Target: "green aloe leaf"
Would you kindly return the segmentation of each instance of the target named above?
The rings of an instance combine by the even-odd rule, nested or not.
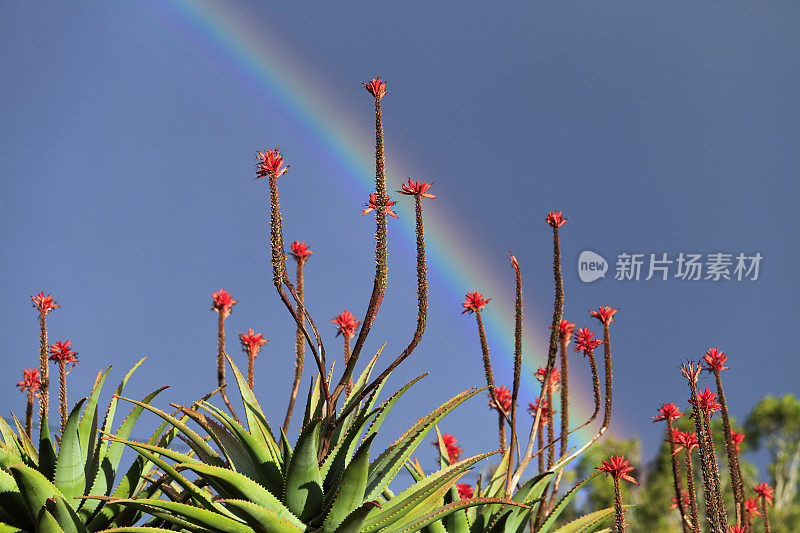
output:
[[[26,530],[20,529],[12,525],[4,523],[0,523],[0,533],[25,533]]]
[[[47,499],[54,497],[59,497],[63,498],[63,495],[56,486],[44,477],[41,473],[34,469],[25,465],[20,464],[10,465],[9,469],[13,477],[25,503],[29,516],[38,518],[40,510],[45,506]]]
[[[73,509],[60,497],[55,497],[47,500],[45,506],[49,512],[56,520],[65,533],[88,533],[88,531]]]
[[[39,454],[39,471],[48,479],[52,481],[54,478],[57,459],[55,450],[50,433],[47,417],[45,416],[41,418],[40,425]]]
[[[375,435],[373,435],[363,442],[344,472],[330,511],[324,521],[322,527],[323,532],[334,533],[344,520],[363,503],[369,467],[369,451]]]
[[[406,384],[393,395],[379,406],[379,411],[373,422],[365,434],[365,438],[377,432],[380,428],[382,424],[387,417],[389,412],[395,404],[403,395],[407,390],[422,378],[429,374],[425,373],[418,376]]]
[[[559,500],[547,516],[538,530],[537,528],[537,533],[547,533],[552,527],[557,519],[566,507],[569,502],[578,492],[581,488],[593,478],[599,474],[599,472],[595,472],[577,484]]]
[[[489,504],[513,505],[521,507],[528,507],[523,504],[510,500],[499,498],[484,497],[478,498],[463,499],[438,508],[420,517],[415,517],[410,520],[391,528],[384,529],[381,533],[412,533],[420,530],[425,527],[446,517],[450,514],[470,507]]]
[[[614,508],[610,507],[587,514],[566,524],[557,530],[556,533],[582,533],[594,530],[596,526],[600,524],[604,520],[615,513]],[[631,505],[625,505],[624,508],[631,507]]]
[[[0,506],[8,516],[4,519],[9,521],[15,526],[28,529],[33,529],[31,519],[25,502],[23,499],[14,477],[7,471],[0,469]]]
[[[36,533],[64,533],[64,530],[59,525],[55,518],[43,505],[37,514],[37,526]]]
[[[99,373],[80,419],[78,426],[78,439],[86,473],[87,477],[94,475],[89,471],[97,465],[95,454],[97,451],[98,438],[97,425],[97,405],[102,388],[111,369],[110,365],[106,370]]]
[[[370,466],[370,473],[365,498],[369,500],[376,499],[388,485],[408,458],[422,441],[433,426],[441,420],[458,405],[485,389],[472,388],[465,391],[444,403],[438,408],[430,413],[418,422],[377,458]]]
[[[224,499],[242,499],[266,508],[297,527],[303,529],[305,528],[304,524],[282,503],[269,491],[257,482],[240,473],[227,469],[204,464],[180,464],[175,466],[190,470],[194,472],[217,489]]]
[[[347,517],[337,529],[337,533],[359,533],[365,519],[373,509],[380,507],[380,505],[375,501],[370,501],[364,503]]]
[[[12,411],[11,414],[16,426],[22,453],[23,452],[26,462],[38,467],[38,452],[30,439],[27,435],[19,421]]]
[[[116,501],[123,505],[132,506],[143,511],[148,512],[154,509],[163,511],[167,514],[180,516],[193,525],[211,529],[211,531],[224,531],[228,533],[253,533],[254,529],[236,519],[212,511],[181,503],[157,499],[128,499]]]
[[[253,528],[257,533],[301,533],[305,531],[305,528],[301,528],[291,523],[274,512],[264,507],[248,501],[242,500],[236,500],[224,499],[218,501],[224,504],[235,513],[245,520],[249,526]]]
[[[78,427],[80,410],[86,399],[84,398],[77,403],[70,414],[63,432],[53,482],[69,503],[75,510],[81,501],[73,499],[77,496],[83,496],[86,488],[85,458],[82,454],[79,440]]]
[[[322,480],[317,457],[320,421],[316,419],[307,425],[301,432],[286,473],[284,499],[286,506],[304,522],[308,522],[320,513],[322,506]]]

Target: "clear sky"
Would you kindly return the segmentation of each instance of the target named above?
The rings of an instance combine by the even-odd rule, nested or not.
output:
[[[307,304],[325,335],[329,358],[342,350],[329,319],[346,308],[363,318],[372,284],[374,220],[359,216],[372,180],[373,107],[360,83],[379,74],[389,81],[383,108],[390,190],[409,176],[432,180],[439,199],[424,202],[430,226],[431,292],[429,328],[417,352],[396,372],[384,397],[421,372],[431,372],[402,402],[381,436],[385,446],[437,404],[484,379],[474,320],[460,313],[464,291],[477,289],[493,299],[486,311],[498,383],[510,384],[513,276],[506,253],[513,250],[523,268],[528,365],[541,366],[552,308],[551,234],[542,217],[552,209],[570,217],[562,231],[567,319],[596,329],[587,309],[606,304],[620,309],[613,327],[615,389],[612,431],[622,437],[641,436],[647,458],[656,450],[663,428],[649,422],[657,407],[668,401],[684,404],[689,393],[678,364],[716,345],[728,353],[731,370],[724,375],[730,410],[740,420],[764,394],[800,393],[792,335],[800,317],[797,302],[800,142],[800,3],[446,3],[426,4],[193,2],[32,3],[0,2],[0,129],[0,273],[4,387],[0,387],[3,414],[24,412],[24,396],[14,387],[24,367],[37,365],[38,328],[29,297],[43,289],[63,306],[49,315],[50,341],[70,339],[81,358],[70,376],[70,403],[87,393],[98,369],[113,363],[113,383],[144,353],[150,356],[129,385],[136,398],[163,384],[173,385],[158,405],[189,402],[215,387],[216,315],[210,310],[211,292],[224,287],[239,301],[228,321],[228,351],[244,366],[235,335],[251,326],[271,340],[257,360],[256,391],[276,427],[284,417],[293,363],[294,326],[273,290],[268,262],[266,183],[254,180],[254,151],[279,146],[292,168],[280,181],[286,239],[307,241],[315,252],[306,267]],[[407,344],[415,323],[413,248],[408,229],[413,214],[407,198],[397,198],[400,221],[390,220],[389,290],[365,351],[395,355]],[[675,262],[667,280],[645,280],[650,253],[674,259],[681,253],[762,255],[758,280],[675,279]],[[470,455],[496,447],[496,420],[481,396],[460,407],[441,424]],[[608,260],[607,277],[587,284],[578,277],[578,254],[590,249]],[[573,359],[576,419],[590,407],[586,364],[576,355]],[[617,255],[646,254],[641,280],[614,280]],[[524,407],[534,396],[529,377],[520,397]],[[151,432],[154,420],[142,419],[140,435]],[[430,467],[433,448],[425,446],[420,454]]]

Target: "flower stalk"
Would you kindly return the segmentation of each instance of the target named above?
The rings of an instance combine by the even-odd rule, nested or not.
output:
[[[41,423],[43,419],[46,419],[49,411],[49,372],[47,355],[48,351],[48,338],[46,320],[47,314],[52,310],[59,308],[52,295],[45,296],[43,291],[35,296],[30,296],[34,307],[39,312],[40,340],[40,357],[39,380],[39,418]]]
[[[601,466],[597,467],[598,471],[609,473],[613,478],[615,494],[615,525],[614,529],[615,533],[624,533],[625,526],[620,485],[620,478],[638,485],[638,482],[627,473],[634,469],[624,457],[611,455],[607,460],[602,461]]]
[[[67,420],[67,397],[66,376],[68,372],[65,369],[67,363],[71,363],[74,365],[78,361],[77,357],[77,352],[72,351],[70,348],[71,341],[60,341],[50,346],[49,351],[50,355],[49,359],[57,364],[59,368],[59,381],[60,415],[61,427],[62,435],[66,426]]]
[[[505,496],[508,499],[511,495],[512,488],[513,460],[513,451],[517,445],[516,422],[517,403],[520,384],[522,355],[523,329],[523,306],[521,282],[521,271],[516,257],[509,251],[510,260],[515,271],[515,330],[514,337],[515,341],[514,350],[514,363],[511,405],[511,438],[509,446],[512,451],[509,457],[509,463],[507,469]]]
[[[674,432],[673,421],[678,419],[683,415],[674,403],[662,405],[658,410],[658,415],[652,417],[653,422],[665,421],[667,426],[666,439],[670,447],[672,472],[673,476],[673,483],[675,494],[675,503],[680,513],[682,526],[685,533],[689,531],[688,525],[689,519],[683,496],[682,495],[683,491],[680,466],[678,460],[675,441],[673,437]]]
[[[304,287],[304,278],[303,271],[305,262],[314,252],[308,249],[306,242],[294,241],[290,248],[292,254],[296,261],[296,276],[297,312],[300,322],[296,328],[296,333],[295,350],[296,354],[294,375],[288,404],[283,426],[285,430],[290,423],[294,406],[303,372],[305,352],[305,341],[304,330],[305,326]]]
[[[39,369],[31,368],[23,369],[23,379],[17,385],[21,391],[27,393],[25,427],[26,434],[30,439],[32,432],[33,407],[35,398],[40,392],[40,384]]]

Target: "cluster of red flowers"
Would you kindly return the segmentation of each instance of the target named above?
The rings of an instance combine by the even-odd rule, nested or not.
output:
[[[698,394],[698,402],[701,410],[710,416],[717,411],[721,409],[722,405],[715,402],[717,394],[708,389]]]
[[[314,253],[313,251],[309,250],[308,246],[305,241],[295,241],[290,245],[291,253],[297,261],[304,262],[310,255]]]
[[[682,491],[682,497],[684,505],[688,508],[690,504],[690,500],[689,493],[688,489],[683,488]],[[676,509],[679,505],[678,498],[674,497],[670,500],[672,501],[672,505],[670,505],[669,509]]]
[[[221,314],[223,318],[230,315],[233,305],[239,302],[233,299],[230,293],[220,288],[219,292],[212,293],[212,309]]]
[[[268,340],[263,338],[261,333],[256,334],[252,328],[249,328],[247,334],[241,333],[238,335],[243,348],[248,353],[252,353],[254,356],[260,352],[262,346],[266,344]]]
[[[677,429],[673,429],[672,440],[675,446],[675,451],[676,455],[680,451],[685,448],[690,451],[700,445],[696,433],[687,431],[688,432],[681,431]]]
[[[444,433],[446,434],[442,434],[442,442],[444,443],[445,449],[447,453],[450,464],[455,464],[458,460],[463,450],[461,447],[457,446],[457,439],[453,435]],[[431,444],[439,448],[439,442],[437,441]]]
[[[71,341],[67,340],[57,342],[51,345],[49,349],[50,356],[49,359],[60,364],[74,363],[78,361],[76,352],[70,349]]]
[[[386,82],[379,78],[374,78],[368,82],[363,84],[364,88],[379,101],[384,96],[387,94],[386,87]]]
[[[511,391],[503,385],[499,387],[494,387],[494,393],[497,403],[490,397],[489,406],[491,408],[500,410],[505,413],[510,413],[512,406],[512,398]]]
[[[680,418],[683,414],[680,412],[678,407],[673,403],[665,404],[657,410],[659,414],[652,417],[654,422],[663,421],[671,421]]]
[[[39,369],[31,368],[23,369],[23,380],[17,383],[17,386],[20,387],[21,391],[28,391],[33,390],[36,397],[39,392],[41,384],[39,373]]]
[[[266,177],[278,178],[288,170],[288,166],[284,167],[284,160],[282,154],[276,149],[273,150],[257,151],[256,155],[259,160],[256,167],[257,178]]]
[[[731,439],[733,443],[736,447],[736,451],[738,454],[741,450],[739,444],[741,444],[745,438],[745,434],[736,432],[736,431],[731,430]]]
[[[614,309],[608,306],[600,306],[597,311],[590,310],[590,314],[602,322],[606,326],[610,325],[613,321],[613,317],[619,309]]]
[[[565,223],[567,219],[563,216],[561,212],[549,212],[545,218],[545,220],[550,226],[555,228],[561,226]]]
[[[593,350],[599,346],[604,341],[592,339],[595,334],[585,327],[576,330],[574,337],[575,341],[574,351],[581,351],[588,352],[589,350]]]
[[[550,386],[553,391],[559,390],[560,386],[561,378],[561,371],[556,368],[552,368],[550,375]],[[543,382],[546,374],[546,368],[539,367],[534,375],[541,382]]]
[[[33,303],[33,307],[39,311],[40,316],[46,316],[48,312],[55,309],[60,308],[56,303],[52,295],[45,296],[44,292],[40,292],[37,296],[30,296]]]
[[[714,347],[715,348],[709,348],[704,356],[704,359],[708,366],[707,371],[719,371],[731,368],[729,367],[723,366],[727,359],[728,359],[725,353],[721,352],[718,348]]]
[[[460,484],[456,484],[457,491],[458,489],[459,498],[462,499],[472,498],[474,494],[472,487],[468,484],[458,483]]]
[[[551,414],[553,414],[553,409],[549,405],[545,398],[536,398],[534,403],[529,403],[529,411],[533,417],[536,415],[537,410],[541,409],[542,413],[541,416],[541,420],[546,421]]]
[[[611,474],[615,478],[623,479],[638,485],[638,482],[626,473],[634,470],[634,467],[629,465],[629,460],[625,459],[623,455],[617,456],[611,455],[608,459],[601,462],[601,466],[596,468],[597,470]]]
[[[567,344],[571,341],[574,329],[576,325],[575,323],[570,323],[568,320],[562,319],[559,325],[559,336],[561,343]]]
[[[360,322],[356,320],[354,315],[347,310],[344,311],[331,320],[331,321],[335,323],[337,327],[337,332],[336,336],[341,335],[348,339],[353,337]]]
[[[439,198],[436,196],[426,192],[432,185],[432,183],[423,182],[419,180],[413,182],[409,176],[407,183],[402,185],[400,190],[398,192],[405,195],[416,196],[433,199]]]
[[[477,291],[473,291],[466,294],[466,301],[462,303],[462,307],[464,307],[464,311],[462,311],[462,314],[469,312],[470,313],[474,312],[483,308],[491,301],[491,298],[485,299],[483,295]]]

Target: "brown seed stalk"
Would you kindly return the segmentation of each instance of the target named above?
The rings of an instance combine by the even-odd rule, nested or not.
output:
[[[513,451],[517,445],[516,426],[516,420],[517,404],[520,382],[522,353],[523,331],[523,307],[521,281],[521,273],[517,259],[510,253],[512,264],[515,270],[515,330],[514,337],[515,341],[514,354],[514,373],[512,389],[511,420],[511,438],[509,446],[512,451],[509,457],[509,463],[507,468],[507,472],[505,496],[509,498],[511,494],[513,469]]]
[[[761,504],[762,518],[764,526],[764,533],[770,533],[771,531],[770,524],[768,516],[768,510],[767,505],[766,498],[760,497]]]
[[[729,416],[725,397],[719,370],[712,368],[715,378],[718,396],[721,407],[721,413],[727,458],[731,480],[732,490],[734,498],[736,515],[736,524],[741,525],[746,514],[745,507],[744,487],[741,477],[741,470],[736,449],[736,445],[733,443]]]

